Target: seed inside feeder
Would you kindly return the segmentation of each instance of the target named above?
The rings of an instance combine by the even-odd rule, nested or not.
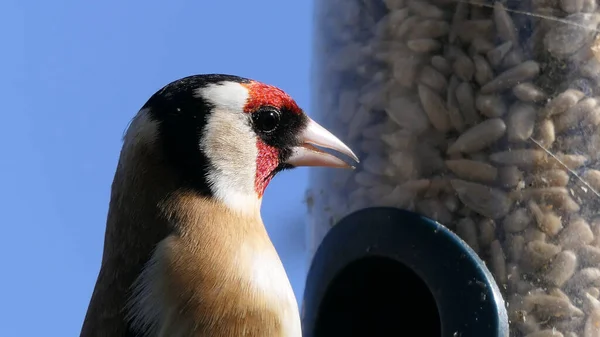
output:
[[[544,337],[548,336],[589,337],[600,336],[600,193],[600,56],[598,28],[600,12],[595,0],[484,2],[433,0],[326,0],[320,3],[317,68],[316,117],[365,159],[347,178],[338,172],[322,170],[312,185],[323,193],[317,195],[310,215],[314,233],[310,247],[313,254],[330,224],[329,219],[339,219],[361,207],[390,206],[416,211],[441,222],[464,239],[486,262],[508,302],[511,336]]]

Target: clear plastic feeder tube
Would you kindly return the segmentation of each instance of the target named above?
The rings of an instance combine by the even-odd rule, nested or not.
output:
[[[506,298],[512,336],[543,336],[587,337],[600,336],[600,72],[599,9],[596,0],[455,1],[451,0],[325,0],[316,2],[314,83],[314,118],[346,142],[362,160],[355,170],[313,169],[308,193],[310,254],[314,253],[326,233],[338,220],[356,210],[373,206],[390,206],[415,211],[440,222],[463,238],[483,258]]]

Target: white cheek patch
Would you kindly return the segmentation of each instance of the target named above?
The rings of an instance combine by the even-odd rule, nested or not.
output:
[[[248,121],[249,117],[243,110],[249,94],[246,88],[236,82],[222,82],[199,90],[198,94],[213,105],[213,110],[207,120],[200,146],[212,165],[206,177],[214,196],[234,210],[254,214],[260,209],[260,201],[254,187],[256,172],[256,161],[258,153],[256,146],[256,137]]]

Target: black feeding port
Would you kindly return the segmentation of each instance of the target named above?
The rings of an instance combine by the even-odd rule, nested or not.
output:
[[[508,337],[508,322],[506,310],[499,290],[489,271],[475,253],[457,236],[439,223],[415,213],[388,207],[377,207],[358,211],[344,218],[329,231],[315,254],[308,274],[303,305],[303,337],[375,337],[398,336],[440,337]]]
[[[390,258],[372,256],[359,259],[351,263],[336,276],[329,286],[321,303],[314,333],[314,337],[337,336],[382,336],[402,336],[411,330],[417,332],[420,337],[441,337],[441,328],[439,315],[435,299],[427,286],[419,276],[406,266]]]

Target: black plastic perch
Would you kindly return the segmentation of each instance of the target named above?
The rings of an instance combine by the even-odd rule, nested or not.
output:
[[[304,337],[361,336],[377,337],[390,336],[448,337],[508,337],[508,320],[503,298],[491,274],[479,257],[464,241],[439,223],[415,213],[398,209],[377,207],[360,210],[344,218],[329,231],[317,250],[308,274],[303,305],[303,325]]]

